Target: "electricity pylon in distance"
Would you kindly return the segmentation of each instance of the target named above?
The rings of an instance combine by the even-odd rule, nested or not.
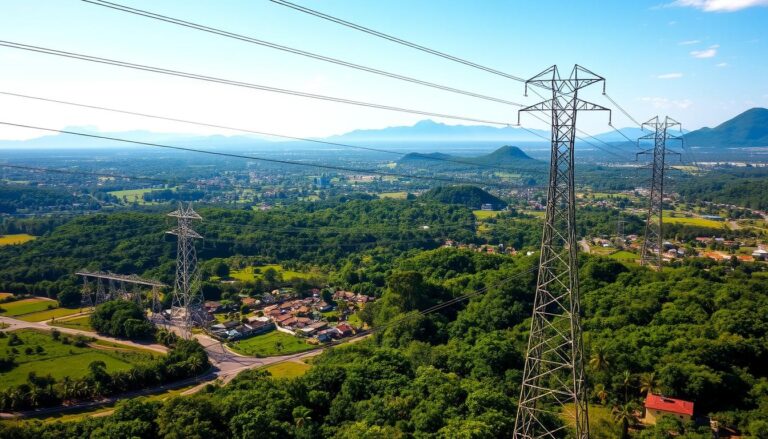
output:
[[[577,248],[575,224],[574,153],[576,118],[578,111],[610,110],[601,106],[579,99],[578,93],[580,89],[599,82],[605,82],[603,78],[576,64],[568,78],[562,80],[556,66],[551,67],[526,82],[526,94],[530,84],[551,91],[552,98],[519,111],[545,111],[551,115],[551,154],[546,212],[532,319],[513,438],[563,438],[567,427],[551,421],[568,405],[573,410],[576,439],[587,439],[589,434],[582,334],[579,320],[580,308],[579,302]]]
[[[191,220],[202,220],[202,217],[193,210],[191,203],[185,208],[180,202],[178,209],[168,214],[168,216],[177,218],[177,227],[166,233],[177,235],[177,246],[176,275],[172,300],[171,319],[177,321],[183,337],[189,338],[191,334],[191,329],[194,325],[203,323],[203,298],[197,280],[197,259],[194,240],[203,237],[191,228]]]
[[[681,155],[667,148],[667,142],[671,140],[678,140],[682,141],[682,137],[670,135],[669,130],[676,125],[680,129],[680,124],[667,116],[662,120],[657,116],[647,122],[643,123],[641,128],[649,127],[653,132],[638,139],[638,144],[645,140],[653,140],[655,146],[636,154],[639,155],[652,155],[652,160],[650,164],[651,174],[648,211],[642,245],[640,261],[641,265],[650,265],[660,269],[662,265],[663,241],[663,216],[664,182],[666,166],[666,155]]]

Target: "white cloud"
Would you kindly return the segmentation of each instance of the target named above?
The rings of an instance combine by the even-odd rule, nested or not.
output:
[[[675,72],[671,73],[661,74],[657,76],[657,79],[677,79],[683,77],[683,74],[679,72]]]
[[[649,103],[656,109],[666,109],[670,108],[687,109],[694,103],[688,99],[678,100],[672,100],[668,98],[662,97],[643,97],[639,99],[644,102]]]
[[[679,45],[690,45],[697,44],[701,42],[700,40],[685,40],[687,41],[682,41],[677,44]]]
[[[752,7],[763,6],[768,6],[768,0],[677,0],[667,5],[669,6],[678,7],[693,7],[708,12],[732,12]]]
[[[708,48],[704,50],[700,50],[690,51],[690,55],[695,58],[712,58],[716,56],[719,45],[713,45]]]
[[[721,62],[721,63],[716,64],[716,67],[721,67],[719,68],[726,67],[728,66],[728,63],[725,62]]]

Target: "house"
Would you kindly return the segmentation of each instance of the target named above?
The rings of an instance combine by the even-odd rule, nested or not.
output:
[[[252,308],[259,304],[260,303],[257,299],[249,297],[246,297],[241,300],[242,305],[247,307]]]
[[[316,309],[320,312],[325,312],[332,311],[334,307],[334,306],[324,301],[320,302],[316,304]]]
[[[756,260],[763,261],[768,260],[768,251],[759,248],[752,252],[752,257]]]
[[[218,311],[221,307],[221,303],[216,301],[205,301],[204,306],[205,310],[210,313],[214,313]]]
[[[346,323],[340,323],[334,328],[339,331],[340,335],[343,337],[348,337],[354,335],[354,330],[350,324]]]
[[[494,205],[490,203],[485,203],[481,205],[481,210],[486,211],[493,211],[494,209]]]
[[[341,338],[341,332],[336,328],[332,328],[319,331],[316,336],[317,340],[321,342],[328,342],[335,338]]]
[[[645,416],[642,421],[646,425],[655,425],[659,417],[666,416],[673,416],[684,422],[691,420],[694,410],[694,403],[692,402],[679,399],[675,399],[649,393],[644,404],[645,408]]]

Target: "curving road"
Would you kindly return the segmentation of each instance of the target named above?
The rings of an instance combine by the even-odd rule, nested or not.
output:
[[[212,365],[208,372],[200,376],[124,394],[114,396],[96,401],[89,401],[71,405],[47,408],[24,412],[8,413],[0,413],[0,419],[6,419],[48,415],[61,413],[112,404],[122,399],[148,395],[195,384],[197,385],[181,393],[185,395],[196,393],[210,383],[219,382],[225,384],[232,380],[236,375],[245,370],[258,368],[287,361],[300,362],[304,359],[318,355],[329,346],[323,346],[311,351],[296,354],[259,358],[244,356],[231,351],[221,342],[203,334],[193,335],[204,348]],[[161,344],[147,343],[141,343],[100,335],[92,332],[60,327],[54,327],[62,333],[91,337],[107,341],[160,352],[166,353],[169,349]],[[9,325],[5,330],[28,329],[35,329],[48,331],[54,328],[46,322],[29,322],[0,316],[0,322]],[[99,415],[105,415],[112,412],[107,411]]]

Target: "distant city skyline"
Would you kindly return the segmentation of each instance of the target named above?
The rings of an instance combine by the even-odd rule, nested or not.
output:
[[[768,0],[700,0],[609,2],[558,1],[520,2],[421,1],[356,2],[351,0],[295,1],[299,4],[527,79],[556,62],[565,76],[576,62],[606,78],[608,93],[640,121],[667,114],[682,122],[686,130],[716,125],[752,107],[768,107],[768,49]],[[0,17],[2,40],[311,93],[467,117],[513,123],[517,122],[517,107],[471,98],[354,70],[73,0],[3,0],[4,12]],[[357,130],[411,125],[426,118],[450,125],[472,123],[321,101],[155,74],[0,47],[0,92],[11,92],[304,137],[327,137]],[[523,84],[394,44],[269,2],[234,0],[208,2],[116,0],[130,6],[387,71],[530,105],[540,100],[533,94],[523,97]],[[87,126],[100,131],[148,131],[202,135],[243,133],[70,107],[0,95],[0,121],[56,128]],[[580,115],[579,127],[594,134],[609,131],[606,114]],[[0,140],[27,139],[50,134],[0,125]],[[610,108],[612,103],[600,95],[600,85],[585,89],[584,98]],[[633,123],[617,110],[612,114],[615,127],[631,127]],[[529,115],[522,115],[523,126],[540,129],[547,127]]]

